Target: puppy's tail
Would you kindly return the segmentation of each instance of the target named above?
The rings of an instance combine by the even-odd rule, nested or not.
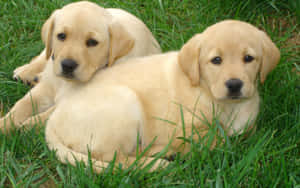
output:
[[[85,154],[78,152],[75,151],[69,148],[64,145],[51,127],[52,126],[47,126],[46,129],[46,139],[48,146],[51,150],[56,150],[56,154],[59,160],[64,163],[69,163],[76,167],[76,161],[82,161],[87,165],[89,164],[89,160],[88,156]],[[96,159],[90,159],[92,161],[93,165],[93,169],[98,173],[100,173],[103,169],[104,168],[108,167],[109,163],[95,160]]]

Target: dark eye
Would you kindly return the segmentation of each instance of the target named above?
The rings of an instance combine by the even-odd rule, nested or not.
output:
[[[214,57],[211,61],[212,63],[217,65],[221,64],[222,60],[221,57],[217,56],[218,57]]]
[[[88,39],[86,42],[87,47],[93,47],[97,45],[98,45],[98,41],[97,41],[94,39]]]
[[[57,34],[57,36],[58,40],[63,41],[66,39],[66,34],[64,33],[61,33]]]
[[[245,63],[249,63],[253,61],[254,59],[254,57],[249,55],[245,55],[247,56],[244,56],[244,61]]]

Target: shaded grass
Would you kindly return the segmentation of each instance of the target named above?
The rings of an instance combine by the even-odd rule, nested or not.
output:
[[[136,15],[144,21],[157,38],[164,51],[177,50],[193,35],[202,31],[208,26],[224,19],[238,19],[247,21],[266,31],[281,50],[281,62],[274,72],[269,75],[265,84],[260,86],[262,100],[260,112],[258,119],[258,130],[254,135],[246,139],[241,136],[232,137],[224,144],[211,151],[202,142],[192,143],[191,152],[185,155],[179,154],[175,156],[174,160],[166,169],[152,172],[140,168],[127,170],[116,164],[119,169],[112,174],[112,167],[98,175],[80,163],[75,167],[61,164],[56,158],[54,152],[48,150],[44,137],[44,128],[32,129],[26,132],[16,131],[7,136],[0,134],[0,187],[29,187],[50,186],[73,187],[77,186],[85,187],[201,187],[295,187],[300,184],[300,88],[299,76],[291,71],[300,60],[299,46],[289,43],[290,39],[299,32],[299,1],[246,0],[242,1],[224,0],[147,0],[109,1],[93,1],[105,7],[117,7],[122,8]],[[4,113],[30,89],[30,88],[12,80],[12,73],[15,68],[28,62],[42,50],[43,45],[40,39],[40,29],[44,21],[48,18],[52,11],[72,1],[60,0],[45,1],[1,0],[0,8],[0,99],[4,106]],[[217,120],[214,125],[218,124]]]

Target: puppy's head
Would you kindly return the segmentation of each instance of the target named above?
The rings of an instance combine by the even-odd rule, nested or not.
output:
[[[178,61],[183,71],[189,78],[193,85],[203,84],[208,88],[213,97],[217,100],[228,100],[230,101],[240,99],[249,98],[254,95],[256,88],[258,74],[260,77],[260,82],[264,82],[268,73],[277,65],[280,57],[280,53],[278,49],[265,33],[259,30],[253,26],[245,22],[228,20],[216,24],[208,28],[202,33],[196,35],[185,44],[180,51]]]
[[[42,29],[42,38],[46,46],[46,57],[52,59],[54,64],[54,71],[56,75],[69,80],[84,82],[88,81],[98,69],[110,66],[119,58],[125,55],[131,50],[134,45],[134,39],[121,24],[114,20],[112,16],[103,8],[93,3],[87,2],[78,2],[76,3],[72,3],[60,9],[55,11],[45,23]]]

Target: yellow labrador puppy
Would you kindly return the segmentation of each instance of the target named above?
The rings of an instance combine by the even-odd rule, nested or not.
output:
[[[149,55],[161,52],[160,47],[150,31],[143,22],[128,12],[118,9],[105,9],[93,3],[84,1],[67,5],[61,9],[55,11],[45,23],[42,29],[42,37],[46,46],[45,50],[36,59],[31,66],[33,70],[40,69],[41,66],[46,66],[42,73],[41,80],[29,93],[16,103],[8,114],[4,118],[0,119],[0,130],[9,131],[13,124],[19,128],[23,123],[27,124],[38,117],[45,120],[55,107],[59,100],[64,96],[64,92],[67,88],[77,84],[82,85],[89,81],[98,70],[133,57]],[[33,112],[39,116],[32,116]]]
[[[193,126],[202,135],[206,134],[208,129],[207,125],[198,119],[193,117],[193,112],[199,116],[203,113],[208,121],[212,120],[214,110],[220,113],[219,119],[228,135],[244,131],[249,123],[253,126],[259,110],[258,77],[263,83],[268,73],[276,66],[280,57],[280,52],[266,34],[248,23],[228,20],[218,23],[208,28],[202,33],[196,35],[185,44],[180,51],[129,60],[130,63],[119,64],[96,75],[87,85],[75,87],[69,90],[69,97],[63,99],[49,119],[46,128],[46,139],[49,147],[57,152],[58,158],[64,162],[68,161],[74,164],[76,159],[87,162],[88,150],[90,151],[95,170],[99,171],[112,160],[116,151],[118,152],[117,161],[129,165],[136,159],[137,142],[141,144],[138,148],[142,150],[154,140],[153,144],[144,157],[146,164],[153,160],[152,155],[160,151],[169,144],[167,155],[177,152],[186,152],[190,149],[187,144],[183,145],[183,140],[178,137],[191,137]],[[181,110],[178,104],[183,106],[184,127],[182,124]],[[154,169],[162,162],[168,163],[160,158],[154,165]],[[234,121],[230,122],[230,117],[234,117]],[[167,122],[160,119],[169,120]]]

